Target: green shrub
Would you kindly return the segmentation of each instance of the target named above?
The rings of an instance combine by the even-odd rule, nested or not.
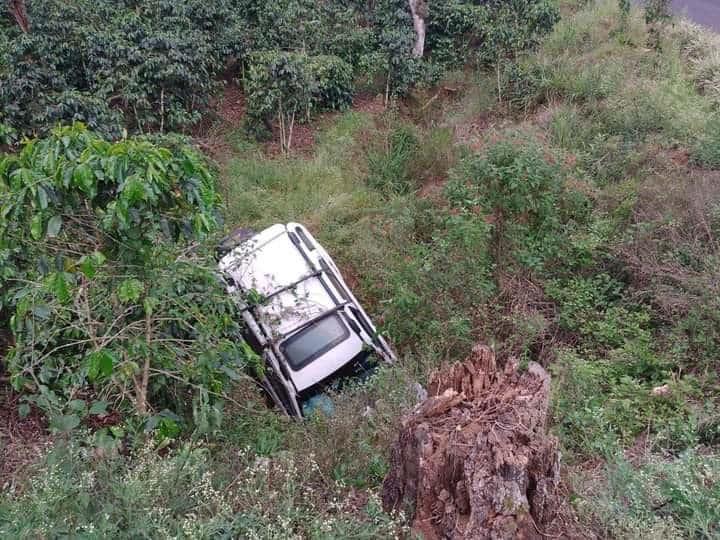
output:
[[[461,0],[453,0],[432,5],[428,15],[427,24],[427,39],[426,46],[435,62],[445,65],[459,67],[467,62],[467,51],[472,47],[477,47],[480,41],[479,28],[484,19],[486,7]]]
[[[73,4],[52,0],[27,3],[33,31],[25,34],[15,27],[9,29],[12,38],[4,48],[4,68],[0,70],[0,120],[24,134],[44,133],[59,121],[68,122],[80,120],[107,135],[118,136],[123,125],[138,131],[184,129],[197,121],[216,85],[215,79],[227,60],[244,53],[243,24],[232,0],[217,2],[155,0],[139,4],[103,0],[98,2],[80,1]]]
[[[556,254],[561,241],[560,228],[565,218],[562,212],[565,196],[564,181],[558,168],[547,161],[539,148],[516,141],[505,141],[490,147],[486,154],[466,158],[453,173],[446,189],[447,197],[454,206],[463,212],[484,219],[491,225],[493,232],[493,245],[499,265],[509,252],[523,264],[531,268],[540,269],[545,261]]]
[[[571,458],[580,460],[593,456],[607,457],[631,442],[642,432],[653,438],[647,444],[662,450],[680,451],[697,444],[697,428],[686,401],[690,383],[669,383],[669,394],[653,395],[653,387],[671,379],[671,372],[644,343],[634,343],[619,350],[609,359],[585,359],[570,351],[563,351],[551,369],[554,375],[552,408],[556,429],[565,448],[570,452]]]
[[[692,159],[694,163],[702,167],[710,169],[720,169],[720,120],[714,118],[709,122],[705,131],[701,133],[694,145],[692,153]]]
[[[638,339],[648,341],[649,337],[648,325],[650,317],[647,309],[640,306],[634,306],[623,302],[624,286],[619,282],[606,274],[599,274],[589,278],[576,277],[565,280],[555,280],[550,282],[546,288],[546,293],[560,304],[559,323],[562,328],[579,334],[586,340],[585,345],[591,348],[596,347],[603,349],[620,347],[627,342]]]
[[[546,74],[539,64],[529,63],[507,62],[498,71],[498,84],[499,100],[507,105],[511,110],[525,113],[544,102],[546,98],[545,90],[546,84],[545,80]]]
[[[444,211],[425,207],[421,202],[413,205],[404,200],[397,202],[406,206],[400,219],[407,220],[404,240],[396,237],[384,241],[385,251],[383,255],[387,263],[372,285],[373,297],[391,300],[382,304],[382,311],[380,315],[389,334],[398,345],[409,345],[418,349],[434,348],[446,354],[466,354],[473,342],[473,315],[489,298],[495,290],[492,274],[494,268],[490,243],[491,230],[486,222],[471,215],[451,215]]]
[[[671,19],[671,11],[670,0],[645,0],[644,4],[645,18],[646,23],[649,24],[660,22],[666,22]]]
[[[190,148],[182,145],[173,149],[160,147],[144,139],[128,139],[111,143],[90,132],[81,123],[69,127],[58,127],[47,138],[28,141],[18,154],[5,156],[0,162],[0,189],[3,195],[2,214],[5,219],[0,225],[2,248],[16,250],[21,261],[28,247],[41,240],[56,238],[63,233],[71,240],[89,242],[96,250],[105,250],[107,256],[133,262],[146,260],[148,248],[158,241],[197,238],[203,238],[217,227],[216,212],[218,201],[213,178],[202,157]],[[82,226],[94,223],[99,227],[97,231],[87,230]]]
[[[478,50],[479,61],[486,63],[499,64],[503,58],[513,58],[522,51],[537,46],[541,40],[554,26],[558,22],[560,15],[557,5],[553,2],[545,0],[534,0],[529,2],[525,0],[511,0],[503,2],[490,2],[484,18],[480,25],[480,34],[482,38],[482,45]]]
[[[292,137],[292,130],[295,123],[309,120],[311,113],[324,110],[344,110],[352,103],[352,67],[339,58],[330,56],[310,56],[299,53],[289,53],[277,51],[267,51],[253,54],[249,57],[249,66],[245,84],[248,112],[246,121],[248,129],[258,135],[272,131],[272,123],[277,119],[280,130],[281,142],[284,148],[289,149]]]
[[[714,360],[720,352],[720,316],[716,298],[703,298],[692,305],[688,313],[676,321],[672,330],[675,351],[678,356],[687,367],[706,369],[711,366]]]
[[[48,138],[28,141],[20,153],[0,159],[0,213],[6,218],[0,226],[0,278],[3,308],[13,316],[1,323],[12,330],[16,342],[7,359],[13,385],[51,416],[51,426],[63,432],[76,426],[84,416],[97,410],[101,415],[108,403],[146,415],[167,408],[188,414],[191,402],[202,414],[219,412],[214,403],[230,379],[238,377],[250,353],[242,340],[233,304],[215,273],[215,262],[201,250],[187,251],[188,241],[204,238],[216,228],[217,196],[213,177],[203,161],[193,150],[181,145],[168,149],[138,138],[109,143],[78,125],[55,129]]]

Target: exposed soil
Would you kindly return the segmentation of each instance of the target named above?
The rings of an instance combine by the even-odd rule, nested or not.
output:
[[[392,450],[391,467],[383,485],[383,504],[387,511],[403,509],[414,515],[413,528],[427,540],[446,538],[459,539],[538,539],[546,537],[573,538],[588,537],[574,532],[565,519],[569,514],[561,492],[560,459],[557,439],[546,432],[550,377],[539,364],[531,363],[524,371],[511,359],[502,368],[497,366],[494,353],[486,346],[476,346],[468,359],[436,372],[431,377],[428,389],[429,397],[403,419],[399,436]]]
[[[291,155],[309,157],[313,154],[317,140],[317,127],[313,124],[304,124],[296,123],[293,129],[290,149],[289,154]],[[282,148],[280,144],[280,132],[278,127],[274,125],[272,139],[263,145],[265,154],[269,156],[277,156],[282,154]]]
[[[0,489],[7,490],[14,485],[23,470],[37,461],[41,457],[50,443],[46,420],[39,410],[33,407],[27,417],[21,419],[18,413],[19,395],[0,383]]]
[[[477,151],[484,147],[486,143],[485,139],[487,135],[486,132],[496,126],[496,121],[489,112],[483,112],[464,122],[454,125],[455,139],[459,144],[468,146],[472,149]]]
[[[367,113],[373,115],[378,115],[383,113],[386,109],[383,96],[381,95],[375,95],[367,93],[358,95],[353,98],[352,110],[358,112]]]
[[[199,126],[195,133],[195,142],[202,150],[210,155],[222,165],[234,153],[227,139],[227,134],[241,127],[246,113],[246,100],[241,88],[233,80],[227,80],[222,92],[211,105],[213,113]],[[316,146],[318,133],[329,119],[337,116],[338,112],[325,112],[314,117],[311,123],[295,123],[292,136],[290,155],[295,156],[308,157],[312,155]],[[382,95],[361,94],[354,97],[351,110],[370,114],[374,116],[382,114],[386,109]],[[283,154],[279,141],[279,127],[274,125],[271,139],[262,145],[263,152],[270,157]]]
[[[437,176],[433,176],[423,183],[418,193],[418,197],[434,200],[441,199],[443,190],[447,181],[447,177]]]
[[[211,104],[212,113],[206,116],[197,127],[194,133],[194,140],[196,145],[218,162],[221,166],[227,162],[234,153],[226,137],[230,131],[241,126],[246,111],[244,94],[237,84],[231,80],[227,80],[221,94],[217,96]]]
[[[240,126],[245,115],[246,109],[245,97],[240,87],[236,83],[229,82],[224,86],[222,95],[215,104],[215,109],[219,118],[224,122],[234,126]]]

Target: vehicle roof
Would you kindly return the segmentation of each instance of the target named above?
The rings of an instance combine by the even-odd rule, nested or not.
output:
[[[335,307],[337,304],[317,277],[305,279],[290,289],[279,293],[277,291],[289,286],[314,273],[314,269],[304,257],[302,251],[291,241],[286,225],[278,224],[265,230],[227,254],[220,262],[221,269],[231,275],[237,284],[246,291],[255,291],[263,298],[272,297],[269,301],[256,307],[256,313],[271,330],[276,337],[283,336],[308,320]]]

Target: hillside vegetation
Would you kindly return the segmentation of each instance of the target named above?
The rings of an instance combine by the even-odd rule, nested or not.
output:
[[[249,1],[185,2],[27,2],[32,29],[26,35],[9,19],[0,21],[0,139],[8,153],[0,161],[0,422],[0,537],[351,538],[410,537],[409,516],[384,514],[378,497],[400,421],[434,368],[466,357],[476,342],[489,344],[500,360],[538,361],[552,373],[551,426],[561,445],[566,511],[544,535],[573,538],[717,538],[720,534],[720,272],[720,38],[689,23],[613,0],[431,3],[425,57],[412,57],[413,27],[405,2],[280,2],[270,5]],[[295,422],[269,409],[251,375],[262,368],[256,354],[242,340],[236,309],[213,274],[213,246],[224,230],[290,221],[303,222],[332,254],[364,306],[396,347],[400,361],[335,396],[336,412]]]

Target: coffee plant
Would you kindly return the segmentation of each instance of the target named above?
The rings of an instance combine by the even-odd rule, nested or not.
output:
[[[154,0],[147,2],[105,0],[68,2],[52,0],[27,3],[31,30],[25,34],[9,16],[0,19],[0,122],[22,135],[44,134],[58,122],[81,121],[106,136],[117,138],[125,128],[130,132],[187,131],[203,116],[222,76],[237,77],[250,87],[248,93],[257,92],[258,55],[268,58],[274,55],[294,74],[287,73],[312,101],[311,109],[344,107],[350,101],[351,81],[360,79],[387,96],[405,94],[416,85],[436,82],[446,66],[461,65],[476,56],[484,63],[493,64],[534,44],[557,21],[557,9],[550,0],[477,2],[460,0],[428,6],[426,52],[422,59],[411,55],[415,36],[407,0],[382,0],[377,2],[288,0],[261,2],[257,0],[222,0],[217,2]],[[255,110],[251,123],[268,120],[266,113]]]
[[[246,45],[244,23],[239,17],[232,0],[209,3],[192,0],[177,2],[162,0],[143,2],[101,0],[97,3],[84,0],[72,3],[50,0],[29,3],[29,16],[32,22],[32,31],[24,34],[16,25],[6,22],[1,31],[9,36],[7,42],[0,41],[0,120],[25,134],[44,133],[58,121],[71,122],[78,119],[107,135],[118,136],[123,126],[141,132],[149,130],[183,130],[197,121],[217,83],[216,79],[227,63],[243,55]]]
[[[140,138],[110,143],[78,124],[56,129],[46,138],[27,141],[19,154],[0,159],[0,305],[8,316],[0,324],[11,331],[15,342],[6,359],[13,387],[50,415],[52,427],[63,432],[76,427],[86,415],[105,413],[107,408],[131,411],[144,416],[166,410],[187,414],[190,403],[217,416],[217,401],[229,381],[240,377],[247,360],[253,358],[242,339],[235,308],[214,268],[213,258],[191,243],[208,235],[217,227],[216,210],[218,199],[211,171],[194,151],[177,142],[166,148]]]
[[[343,110],[352,103],[352,67],[337,56],[309,56],[298,53],[280,53],[273,51],[251,54],[245,87],[248,109],[247,124],[249,129],[257,134],[271,131],[274,119],[279,126],[281,142],[284,149],[288,150],[291,146],[293,127],[296,121],[302,122],[308,120],[313,112],[324,110]]]

